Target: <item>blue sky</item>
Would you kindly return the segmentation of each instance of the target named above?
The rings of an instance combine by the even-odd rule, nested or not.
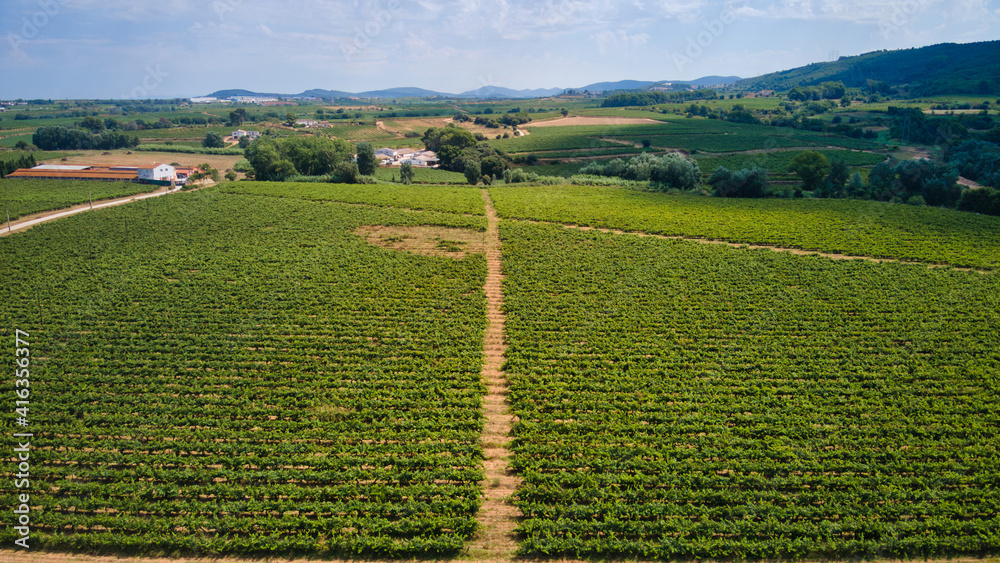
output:
[[[945,42],[962,43],[1000,39],[1000,0],[467,0],[283,0],[0,0],[0,98],[107,98],[188,97],[228,88],[295,94],[314,87],[357,92],[405,85],[456,93],[490,85],[514,88],[580,87],[598,81],[692,79],[707,75],[735,75],[746,77],[874,50],[916,47]]]

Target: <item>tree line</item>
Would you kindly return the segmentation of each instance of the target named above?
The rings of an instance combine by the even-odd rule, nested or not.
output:
[[[34,168],[37,164],[33,154],[21,154],[16,158],[4,159],[0,159],[0,179],[19,169],[26,168]]]
[[[96,135],[85,129],[72,129],[61,126],[41,127],[33,134],[32,143],[41,150],[51,151],[60,150],[109,150],[138,147],[140,141],[137,136],[118,131],[107,131]]]

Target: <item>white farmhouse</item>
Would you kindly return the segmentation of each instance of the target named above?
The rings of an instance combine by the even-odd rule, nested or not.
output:
[[[253,131],[237,130],[233,131],[231,136],[236,139],[239,139],[243,137],[247,137],[251,140],[254,140],[263,134],[259,131]]]
[[[142,181],[170,182],[176,180],[176,171],[174,167],[166,164],[155,164],[150,167],[142,167],[138,168],[138,179]]]
[[[391,159],[395,160],[399,154],[397,150],[389,148],[382,148],[375,150],[376,156],[385,156]]]

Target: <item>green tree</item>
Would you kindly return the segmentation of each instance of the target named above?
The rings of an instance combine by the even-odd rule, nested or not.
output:
[[[94,134],[99,134],[105,131],[106,127],[104,120],[91,116],[87,116],[79,124],[80,127],[89,131]]]
[[[235,181],[237,178],[237,174],[234,170],[230,170],[226,172],[225,177],[228,181]]]
[[[838,158],[831,161],[830,166],[830,171],[825,180],[824,191],[823,196],[831,198],[841,198],[846,196],[845,187],[848,181],[850,173],[847,164],[843,159]]]
[[[295,125],[297,120],[297,116],[293,113],[289,111],[286,115],[286,124],[291,127]]]
[[[846,197],[858,198],[860,199],[866,197],[866,191],[864,181],[859,173],[853,173],[851,176],[844,189]]]
[[[208,148],[224,148],[226,144],[222,136],[218,133],[213,131],[209,131],[206,135],[202,142],[203,147]]]
[[[329,174],[331,180],[336,183],[355,184],[360,183],[360,172],[356,163],[351,160],[347,161],[342,161],[336,164],[334,168]]]
[[[569,115],[569,111],[567,109],[563,108],[560,113],[564,118],[568,116]]]
[[[357,153],[357,163],[360,173],[367,176],[374,175],[378,165],[374,149],[371,143],[363,142],[356,145]]]
[[[431,128],[426,131],[422,140],[426,149],[437,152],[442,150],[443,147],[449,146],[461,149],[473,147],[477,146],[477,141],[472,133],[465,129],[449,124],[449,126],[444,128]]]
[[[241,108],[230,112],[229,116],[230,124],[231,126],[238,127],[242,125],[246,118],[247,114],[245,109]]]
[[[481,161],[481,170],[484,175],[488,175],[494,178],[502,177],[504,172],[508,167],[506,162],[498,156],[488,156]]]
[[[769,184],[766,170],[756,167],[732,171],[720,166],[713,173],[709,181],[715,196],[720,197],[743,198],[761,198],[766,195]]]
[[[482,176],[482,172],[480,164],[477,160],[471,160],[466,163],[464,173],[467,180],[470,185],[477,185],[481,180]]]
[[[788,168],[789,171],[798,175],[802,181],[804,190],[814,191],[822,188],[824,180],[830,170],[830,164],[825,155],[816,151],[803,151],[794,158]]]
[[[400,174],[401,180],[404,185],[412,184],[414,177],[414,170],[410,162],[404,162],[401,167]]]

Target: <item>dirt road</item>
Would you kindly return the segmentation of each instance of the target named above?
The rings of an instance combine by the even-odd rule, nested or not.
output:
[[[132,202],[179,192],[179,188],[172,190],[168,187],[164,187],[152,192],[114,199],[97,201],[92,204],[88,203],[79,204],[68,208],[46,211],[24,216],[7,224],[4,224],[0,236],[7,236],[8,234],[25,231],[37,225],[92,210],[121,205]],[[207,184],[200,187],[205,187],[212,184]]]

